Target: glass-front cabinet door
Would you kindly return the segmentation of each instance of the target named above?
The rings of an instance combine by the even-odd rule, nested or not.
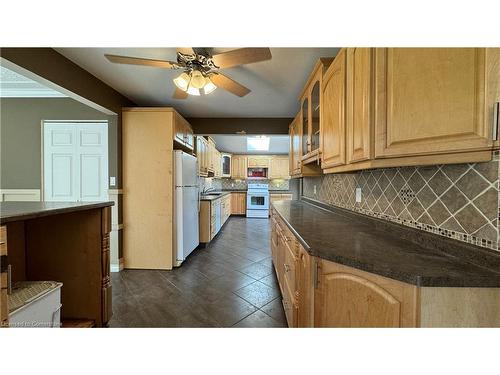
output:
[[[308,105],[309,107],[309,101],[308,97],[305,97],[302,104],[302,155],[304,155],[308,154],[309,150],[308,148],[309,144],[309,110]]]
[[[320,82],[316,81],[312,89],[310,97],[311,99],[311,151],[315,151],[319,148],[320,122]]]

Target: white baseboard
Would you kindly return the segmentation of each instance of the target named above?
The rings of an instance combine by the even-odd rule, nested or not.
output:
[[[0,189],[0,202],[13,201],[40,201],[41,193],[40,189]]]
[[[110,269],[110,271],[116,273],[116,272],[120,272],[120,266],[116,264],[111,264]]]

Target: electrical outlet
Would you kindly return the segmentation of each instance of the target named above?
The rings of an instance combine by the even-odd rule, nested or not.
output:
[[[360,203],[362,200],[362,195],[361,188],[356,188],[355,191],[355,199],[356,203]]]
[[[116,186],[116,177],[112,176],[111,178],[110,176],[110,186]]]
[[[315,184],[313,187],[313,192],[315,196],[317,192],[317,187]]]

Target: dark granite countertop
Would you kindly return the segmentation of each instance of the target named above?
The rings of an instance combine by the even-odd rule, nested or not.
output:
[[[303,201],[280,201],[272,203],[275,209],[304,247],[311,255],[365,271],[422,287],[500,287],[500,255],[494,251],[429,233],[416,229],[340,209],[330,208],[326,209],[310,202]]]
[[[201,195],[201,200],[204,201],[212,201],[221,198],[226,195],[234,192],[237,193],[245,193],[247,192],[246,188],[245,190],[231,189],[232,190],[227,190],[215,191],[208,193],[204,196],[205,195]],[[270,195],[271,194],[292,194],[292,191],[288,190],[269,190]],[[210,194],[217,194],[216,196]]]
[[[113,201],[107,201],[105,202],[0,202],[0,224],[4,224],[9,222],[32,219],[39,217],[54,215],[99,208],[115,205]]]
[[[231,194],[231,191],[215,191],[211,192],[206,194],[207,195],[202,195],[200,196],[200,200],[205,201],[213,201],[221,198],[229,194]]]

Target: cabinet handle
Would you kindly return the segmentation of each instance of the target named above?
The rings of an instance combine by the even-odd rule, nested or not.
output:
[[[500,102],[496,102],[495,104],[494,102],[493,115],[493,140],[498,140],[499,117],[500,107]]]
[[[286,264],[284,264],[284,270],[286,273],[290,271],[290,267]]]

